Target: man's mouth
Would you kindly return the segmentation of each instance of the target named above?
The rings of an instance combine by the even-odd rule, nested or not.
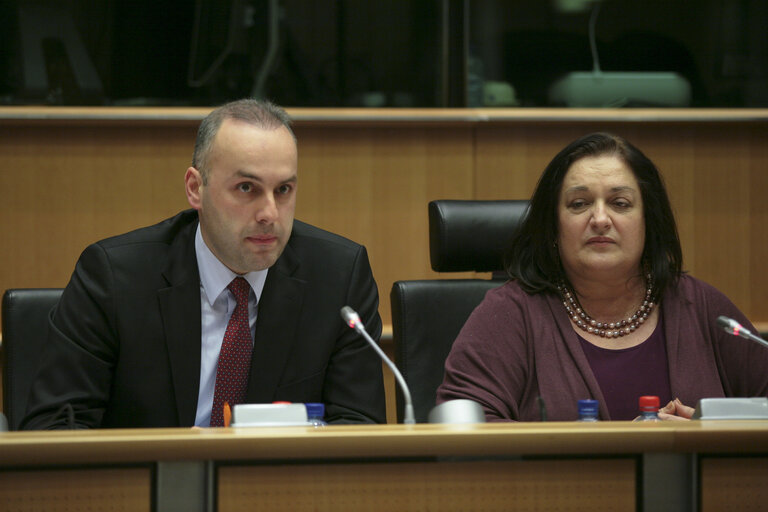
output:
[[[252,236],[245,238],[250,242],[262,245],[266,245],[271,244],[277,241],[277,237],[274,235],[255,235],[257,236]]]

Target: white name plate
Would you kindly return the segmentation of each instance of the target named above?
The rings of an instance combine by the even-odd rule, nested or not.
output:
[[[293,403],[289,404],[239,404],[234,406],[231,427],[237,427],[268,426],[305,426],[309,425],[306,408],[303,403]]]
[[[768,419],[768,398],[764,397],[756,398],[711,398],[701,399],[697,405],[692,419],[711,420],[748,419],[758,419],[763,420]]]

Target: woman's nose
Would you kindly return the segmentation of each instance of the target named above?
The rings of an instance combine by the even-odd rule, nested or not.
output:
[[[602,230],[610,227],[611,221],[606,206],[603,202],[595,202],[592,211],[591,222],[594,228]]]

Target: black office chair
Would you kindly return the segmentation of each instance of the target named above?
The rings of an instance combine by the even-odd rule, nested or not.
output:
[[[504,252],[520,221],[527,212],[528,200],[481,201],[467,200],[436,200],[428,204],[431,266],[433,270],[440,272],[472,271],[479,272],[493,272],[492,279],[445,279],[396,281],[390,293],[395,361],[411,391],[416,421],[426,423],[429,412],[435,405],[436,391],[443,378],[445,360],[456,337],[471,312],[482,300],[488,290],[499,286],[506,281],[506,274],[502,271]],[[400,423],[403,418],[404,405],[401,391],[397,389],[397,416]]]
[[[40,355],[47,338],[48,314],[58,301],[63,289],[9,289],[4,293],[2,301],[2,345],[4,353],[3,362],[3,408],[10,430],[17,430],[26,410],[27,399]]]

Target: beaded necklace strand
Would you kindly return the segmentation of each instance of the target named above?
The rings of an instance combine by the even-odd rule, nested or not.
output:
[[[574,292],[563,282],[557,285],[563,299],[563,304],[572,322],[586,332],[608,338],[618,338],[634,332],[650,315],[655,305],[653,282],[649,274],[646,279],[648,284],[644,301],[636,312],[628,318],[615,322],[599,322],[589,316],[581,306]]]

